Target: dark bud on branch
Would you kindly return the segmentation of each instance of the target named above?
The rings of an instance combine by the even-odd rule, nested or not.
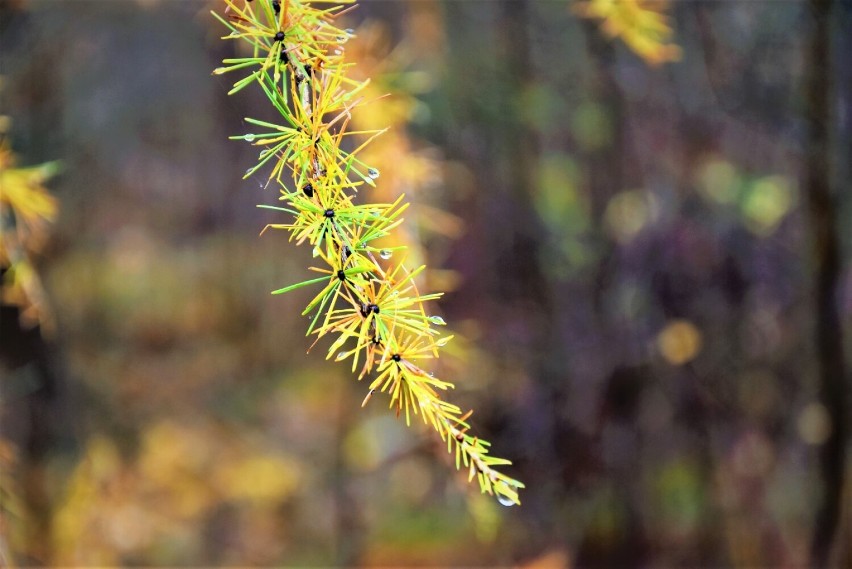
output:
[[[360,312],[363,317],[367,317],[371,313],[378,314],[380,313],[380,309],[377,305],[373,304],[363,304]]]
[[[305,184],[302,188],[303,193],[308,197],[313,197],[314,193],[314,190],[312,184],[308,183],[309,184]]]

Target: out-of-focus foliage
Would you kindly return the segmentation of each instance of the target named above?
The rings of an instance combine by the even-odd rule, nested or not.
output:
[[[48,163],[30,167],[19,167],[5,134],[10,122],[6,116],[0,116],[0,304],[17,308],[15,313],[8,313],[7,317],[16,314],[19,325],[26,329],[38,328],[37,333],[53,333],[55,323],[47,301],[41,281],[35,267],[34,257],[42,251],[48,238],[50,226],[56,219],[58,203],[43,184],[57,171],[57,163]],[[14,559],[9,549],[19,550],[26,542],[26,527],[31,521],[22,503],[21,486],[13,474],[19,471],[17,448],[0,429],[0,565],[12,564]],[[0,401],[0,416],[3,412],[2,405],[9,405],[5,396]],[[8,350],[9,339],[0,337],[0,342],[5,341]]]
[[[13,558],[11,550],[20,551],[26,544],[24,529],[27,523],[25,509],[22,503],[21,492],[14,475],[17,470],[17,448],[4,438],[0,437],[0,562],[5,566],[11,565]]]
[[[227,537],[222,544],[222,562],[253,559],[257,563],[269,563],[281,554],[285,542],[274,537],[284,515],[280,505],[291,499],[296,488],[301,482],[301,463],[287,454],[253,450],[237,437],[209,422],[195,425],[162,420],[149,426],[133,461],[123,457],[114,443],[98,436],[90,441],[79,466],[69,481],[64,500],[55,515],[55,562],[62,565],[89,563],[116,566],[144,551],[153,552],[151,562],[169,564],[177,561],[166,552],[181,549],[185,559],[200,558],[210,545],[196,529],[213,516],[224,514],[223,505],[231,510],[227,515],[240,517],[244,531]]]
[[[404,42],[392,46],[388,28],[377,22],[370,22],[359,27],[357,35],[346,44],[347,55],[357,64],[352,70],[352,77],[360,81],[370,80],[363,92],[364,100],[369,102],[352,115],[353,130],[366,130],[377,125],[387,125],[387,130],[362,151],[365,162],[376,165],[382,176],[381,181],[373,191],[377,198],[392,201],[405,193],[414,203],[409,222],[402,225],[386,240],[390,248],[405,245],[407,257],[413,265],[424,264],[425,255],[420,244],[424,233],[457,238],[463,230],[461,221],[458,217],[431,204],[428,192],[439,186],[442,177],[441,164],[436,149],[411,134],[406,127],[417,119],[417,112],[426,112],[424,105],[415,98],[416,94],[431,88],[431,77],[424,72],[405,69],[408,62],[414,58],[412,44]],[[424,272],[425,281],[434,289],[451,290],[457,281],[453,272],[437,270],[431,267]]]
[[[671,43],[673,30],[668,21],[667,12],[671,3],[667,0],[583,0],[577,2],[574,7],[577,13],[585,17],[601,20],[601,29],[609,37],[622,39],[629,48],[651,65],[659,65],[663,63],[680,60],[682,53],[681,47]]]
[[[57,163],[48,163],[30,167],[20,167],[7,139],[0,137],[0,268],[2,275],[0,282],[0,302],[20,307],[21,320],[27,327],[41,324],[43,329],[52,331],[53,323],[41,284],[33,263],[33,256],[41,251],[47,239],[50,224],[55,220],[58,208],[56,200],[43,185],[58,169]]]

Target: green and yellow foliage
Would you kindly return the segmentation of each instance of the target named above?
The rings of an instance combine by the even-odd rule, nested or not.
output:
[[[388,394],[390,407],[410,425],[412,415],[419,415],[455,453],[457,468],[466,467],[470,480],[476,478],[482,491],[508,505],[519,503],[518,490],[524,486],[496,469],[511,462],[490,455],[490,443],[470,434],[469,413],[443,399],[443,394],[454,385],[430,373],[428,365],[453,337],[440,332],[445,320],[427,310],[428,302],[438,299],[443,293],[420,293],[416,280],[426,267],[407,265],[406,247],[393,242],[393,232],[401,225],[407,206],[403,194],[383,202],[359,203],[359,192],[371,192],[380,176],[366,148],[384,131],[367,128],[356,112],[380,96],[370,90],[370,81],[352,79],[354,63],[346,61],[344,44],[356,33],[337,24],[353,3],[291,0],[226,0],[223,15],[213,13],[230,31],[223,39],[237,41],[248,53],[225,61],[213,74],[242,73],[229,93],[233,94],[252,84],[260,88],[281,118],[278,124],[247,117],[245,121],[259,130],[232,138],[248,142],[258,150],[257,163],[246,170],[246,177],[263,172],[268,182],[279,188],[281,206],[260,206],[283,213],[290,219],[267,227],[289,231],[291,241],[311,247],[318,266],[309,268],[320,276],[273,291],[275,295],[305,287],[319,288],[302,313],[310,318],[307,335],[333,338],[326,359],[351,360],[351,370],[370,382],[363,405],[377,393]]]
[[[3,270],[3,276],[0,282],[0,302],[20,307],[22,324],[30,326],[41,324],[43,328],[50,329],[52,322],[47,312],[43,290],[31,258],[42,249],[48,236],[48,227],[55,219],[58,208],[56,200],[42,184],[57,171],[57,163],[48,163],[31,167],[18,167],[7,140],[0,140],[0,266]]]
[[[667,10],[669,5],[668,0],[589,0],[576,3],[575,9],[581,16],[600,20],[602,32],[611,38],[620,37],[629,48],[651,65],[656,65],[681,59],[681,47],[671,43],[673,31],[668,22]]]

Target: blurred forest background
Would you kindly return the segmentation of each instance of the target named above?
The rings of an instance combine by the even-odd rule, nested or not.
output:
[[[254,206],[278,199],[260,178],[240,179],[253,158],[249,145],[226,139],[247,132],[243,117],[271,118],[262,97],[248,91],[228,98],[229,79],[210,74],[234,49],[208,11],[222,5],[197,1],[7,1],[0,3],[2,110],[10,118],[9,139],[23,166],[61,159],[63,171],[47,184],[60,203],[58,219],[37,263],[56,328],[48,333],[22,327],[14,307],[3,306],[1,326],[3,556],[23,565],[430,565],[558,567],[720,566],[751,567],[852,566],[852,514],[844,412],[851,400],[841,331],[852,319],[850,184],[852,145],[852,2],[788,1],[674,2],[669,11],[681,60],[652,66],[562,0],[366,1],[347,17],[359,35],[344,46],[377,93],[392,92],[361,118],[370,128],[395,127],[373,150],[380,193],[406,192],[413,203],[404,238],[431,269],[423,288],[450,291],[438,306],[460,339],[444,363],[444,376],[458,385],[452,401],[475,409],[473,428],[516,465],[506,470],[526,483],[521,507],[505,508],[467,484],[426,428],[407,428],[377,399],[360,409],[367,387],[309,346],[300,312],[310,292],[271,297],[269,291],[306,278],[311,252],[287,243],[285,233],[257,233],[277,216]]]

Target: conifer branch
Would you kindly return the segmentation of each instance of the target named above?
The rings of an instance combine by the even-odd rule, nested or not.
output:
[[[33,256],[41,251],[49,235],[49,227],[57,217],[58,205],[56,198],[44,187],[44,183],[59,171],[59,162],[52,162],[30,167],[20,167],[16,165],[17,160],[5,136],[0,136],[0,301],[5,304],[19,306],[21,325],[28,327],[39,325],[42,332],[52,333],[55,325],[44,291],[33,261]]]
[[[465,412],[441,397],[454,384],[435,377],[422,366],[434,359],[453,336],[442,336],[438,328],[446,324],[440,316],[429,315],[425,303],[439,298],[443,293],[420,294],[415,279],[426,267],[406,268],[404,254],[390,262],[390,251],[376,246],[374,241],[388,236],[403,222],[402,214],[408,206],[401,195],[394,203],[354,203],[360,188],[374,186],[381,173],[360,159],[362,150],[384,131],[348,131],[353,110],[364,104],[362,93],[369,81],[355,81],[346,74],[353,64],[345,61],[343,45],[355,32],[338,28],[336,20],[354,6],[354,0],[224,0],[224,14],[212,13],[230,32],[221,39],[238,41],[247,51],[246,56],[227,59],[213,73],[217,75],[233,72],[240,74],[229,95],[256,83],[282,118],[280,125],[246,117],[247,122],[264,130],[230,138],[243,140],[258,148],[258,162],[247,170],[245,178],[268,168],[268,181],[279,185],[283,206],[262,206],[291,216],[290,222],[266,226],[288,231],[297,245],[309,244],[320,267],[308,268],[321,276],[272,291],[275,295],[304,287],[321,287],[302,313],[313,316],[306,335],[315,337],[336,336],[325,358],[349,361],[359,380],[371,378],[363,406],[377,393],[388,394],[390,407],[410,425],[412,415],[417,415],[438,434],[450,453],[455,453],[456,469],[467,468],[469,481],[476,478],[483,493],[494,494],[503,505],[519,504],[518,489],[525,486],[496,469],[512,462],[490,455],[490,443],[468,433],[470,412]]]
[[[611,38],[620,37],[629,48],[649,64],[656,66],[681,59],[682,53],[681,47],[672,42],[673,30],[669,22],[670,0],[578,0],[573,6],[576,13],[583,17],[599,20],[601,29],[606,36]]]

